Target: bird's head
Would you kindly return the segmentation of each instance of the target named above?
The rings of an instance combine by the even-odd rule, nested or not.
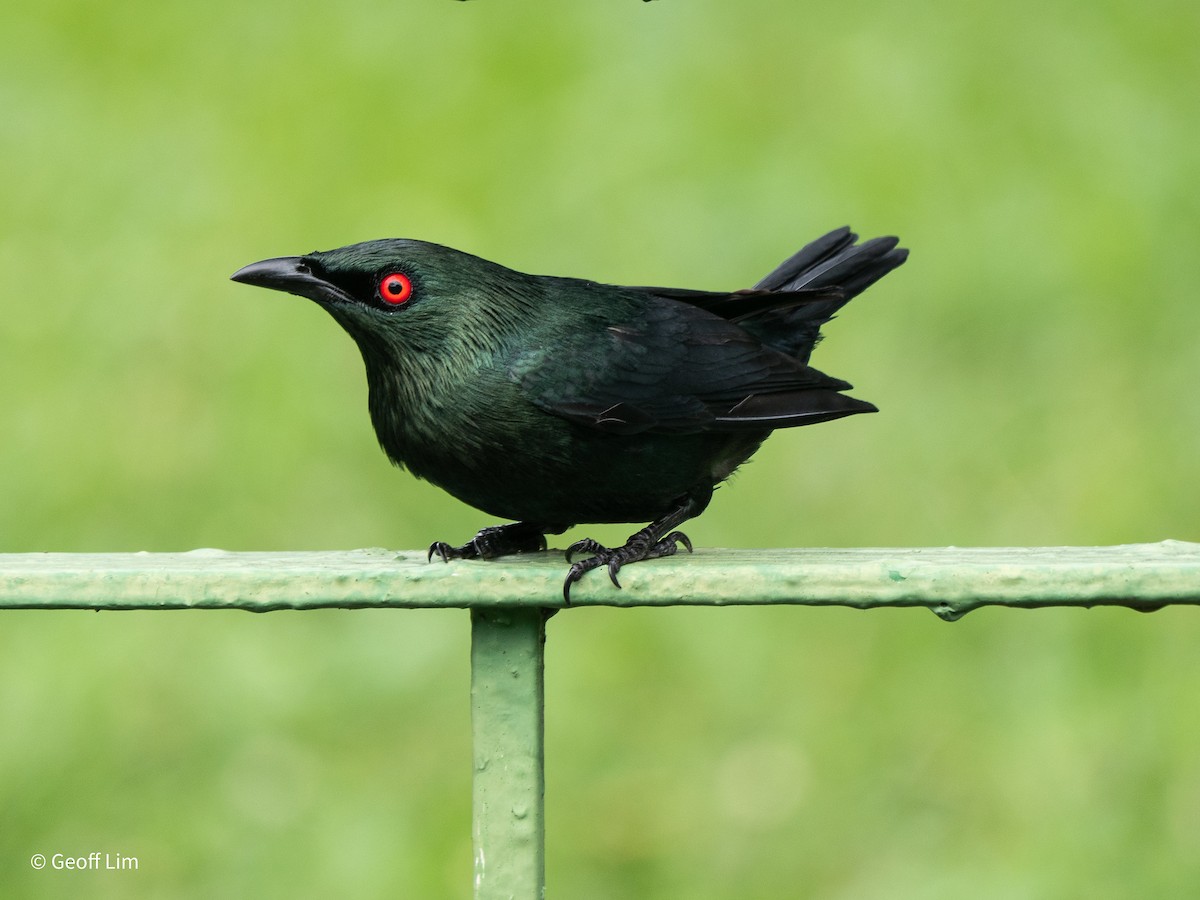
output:
[[[266,259],[246,266],[232,275],[232,280],[294,294],[312,300],[328,311],[356,340],[365,351],[382,340],[394,347],[397,342],[428,352],[454,331],[480,329],[485,333],[503,325],[531,302],[529,277],[477,257],[441,245],[406,239],[381,239],[301,256]]]

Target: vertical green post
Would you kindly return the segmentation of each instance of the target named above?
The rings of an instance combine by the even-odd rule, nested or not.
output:
[[[543,677],[545,622],[543,609],[504,607],[500,608],[472,608],[471,681],[473,753],[474,900],[540,900],[544,895],[544,696]]]

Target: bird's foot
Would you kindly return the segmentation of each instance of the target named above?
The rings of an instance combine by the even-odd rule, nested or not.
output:
[[[447,563],[452,559],[489,559],[516,553],[541,551],[547,548],[545,533],[548,529],[530,523],[518,522],[510,524],[487,527],[479,531],[473,539],[464,545],[456,547],[444,542],[434,542],[429,547],[427,559],[431,561],[435,554]]]
[[[572,544],[566,551],[566,559],[572,563],[563,587],[564,602],[569,606],[571,586],[579,581],[587,572],[602,566],[606,567],[611,581],[617,588],[621,588],[617,575],[624,564],[674,555],[682,544],[690,554],[693,549],[689,538],[681,531],[674,531],[655,541],[648,529],[632,535],[625,545],[615,548],[608,548],[591,539],[583,539]],[[580,553],[594,554],[577,562],[572,561],[573,556]]]

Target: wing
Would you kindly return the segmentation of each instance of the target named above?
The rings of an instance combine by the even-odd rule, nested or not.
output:
[[[813,241],[783,262],[752,289],[726,293],[654,288],[645,289],[662,297],[694,305],[738,324],[761,342],[805,363],[821,336],[820,329],[848,301],[906,261],[908,252],[899,246],[896,237],[882,237],[858,243],[858,236],[845,226]]]
[[[849,299],[841,289],[836,287],[812,289],[804,288],[785,291],[775,291],[763,289],[746,289],[733,292],[713,292],[682,289],[647,287],[633,289],[644,291],[655,296],[693,305],[729,321],[738,323],[766,312],[819,308],[840,307]]]
[[[874,411],[875,406],[838,393],[851,385],[828,376],[779,351],[766,346],[744,329],[690,302],[679,302],[645,290],[622,321],[592,329],[582,328],[554,352],[545,348],[523,351],[514,361],[510,372],[529,401],[545,411],[583,425],[618,434],[761,430],[810,424],[856,413]],[[622,289],[626,299],[634,295],[632,289]]]
[[[763,344],[797,359],[801,364],[807,364],[812,351],[821,338],[820,330],[851,297],[838,286],[777,291],[758,289],[737,291],[733,293],[714,293],[655,288],[647,289],[657,296],[691,304],[737,324]]]

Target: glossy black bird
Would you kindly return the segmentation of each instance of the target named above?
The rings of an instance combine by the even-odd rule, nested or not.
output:
[[[516,521],[484,529],[462,547],[435,542],[429,558],[487,558],[546,548],[546,537],[580,523],[651,522],[613,550],[588,539],[574,543],[563,594],[589,570],[605,565],[614,584],[623,564],[672,554],[691,543],[676,527],[705,510],[715,487],[756,451],[773,429],[810,424],[877,409],[842,393],[851,386],[807,365],[821,328],[842,305],[907,259],[893,236],[857,243],[857,236],[846,227],[819,238],[792,256],[750,290],[724,292],[617,286],[571,278],[526,275],[445,246],[407,239],[376,240],[303,256],[263,260],[237,271],[232,280],[293,293],[319,303],[357,341],[366,367],[371,418],[381,446],[393,462],[491,515]]]

